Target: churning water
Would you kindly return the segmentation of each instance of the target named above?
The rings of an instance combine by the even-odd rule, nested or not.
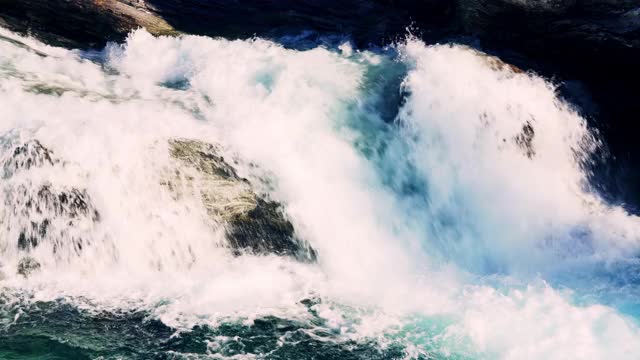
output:
[[[193,36],[155,38],[142,30],[132,33],[123,45],[112,44],[99,53],[52,48],[1,29],[0,52],[0,258],[0,358],[117,358],[356,359],[630,359],[640,355],[639,218],[603,201],[588,184],[589,160],[601,144],[579,115],[558,97],[553,84],[467,47],[452,45],[428,46],[413,38],[378,52],[354,50],[347,44],[293,50],[263,39],[232,41]],[[162,180],[175,161],[169,154],[168,139],[185,138],[216,144],[261,194],[281,203],[298,236],[317,251],[316,263],[274,255],[238,255],[229,250],[221,224],[212,223],[199,199],[173,196]],[[32,205],[42,193],[71,194],[73,207]],[[22,151],[40,152],[41,163],[16,168],[12,160]],[[26,257],[40,266],[25,277],[17,272]],[[26,228],[43,236],[38,246],[30,246]]]

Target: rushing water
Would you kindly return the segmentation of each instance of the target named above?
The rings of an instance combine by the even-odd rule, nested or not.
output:
[[[466,47],[454,45],[428,46],[413,38],[378,52],[353,50],[347,43],[337,46],[299,46],[297,51],[266,40],[231,41],[202,37],[156,38],[141,30],[99,52],[70,51],[46,46],[3,30],[0,45],[0,157],[5,162],[18,144],[36,139],[61,161],[14,173],[4,168],[0,192],[0,358],[195,359],[199,358],[276,359],[630,359],[640,354],[639,218],[601,200],[587,182],[590,156],[601,145],[584,120],[557,96],[554,85]],[[205,208],[193,199],[175,199],[161,183],[162,174],[172,163],[166,143],[177,136],[223,145],[226,157],[237,159],[236,169],[269,197],[282,203],[299,236],[317,250],[317,264],[278,256],[234,256],[224,245],[224,233],[207,222]],[[27,251],[19,246],[19,227],[38,220],[18,212],[20,189],[43,184],[52,189],[82,188],[100,216],[99,222],[85,218],[52,220],[50,241]],[[26,278],[15,271],[26,252],[42,266]],[[82,237],[82,249],[71,244]]]

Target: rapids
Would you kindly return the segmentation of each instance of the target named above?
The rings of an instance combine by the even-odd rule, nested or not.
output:
[[[574,109],[557,96],[556,85],[532,73],[524,73],[476,50],[455,44],[427,45],[413,37],[382,50],[356,50],[348,42],[285,47],[267,39],[235,40],[194,36],[155,37],[142,30],[131,33],[124,44],[110,44],[102,51],[64,50],[0,29],[0,163],[8,165],[18,146],[36,140],[57,159],[22,171],[3,170],[0,191],[0,357],[47,356],[54,358],[303,358],[612,359],[630,359],[640,353],[639,218],[603,200],[589,182],[590,162],[601,141]],[[224,227],[207,217],[207,209],[194,195],[177,198],[161,183],[166,170],[177,166],[169,153],[169,139],[184,138],[220,145],[226,159],[233,159],[234,169],[264,196],[280,203],[297,236],[316,250],[317,260],[311,262],[275,255],[235,254],[227,248]],[[45,207],[23,212],[32,190],[43,186],[61,193],[75,188],[100,216],[77,216]],[[20,230],[47,217],[52,234],[36,247],[19,246]],[[27,277],[15,271],[26,255],[40,265]]]

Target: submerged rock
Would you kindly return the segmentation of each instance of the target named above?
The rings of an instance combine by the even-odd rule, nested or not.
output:
[[[5,159],[2,164],[3,174],[3,178],[8,178],[21,171],[25,171],[30,169],[33,167],[41,167],[47,165],[51,166],[59,162],[59,160],[55,159],[51,151],[46,148],[37,140],[29,140],[24,143],[14,147],[12,151],[12,155]]]
[[[5,190],[5,200],[4,204],[12,213],[8,222],[9,226],[18,226],[19,232],[17,244],[19,249],[26,250],[34,248],[47,239],[54,241],[54,252],[60,246],[65,246],[64,242],[71,240],[73,248],[78,251],[82,249],[84,240],[80,237],[73,235],[75,225],[82,222],[96,223],[100,218],[98,211],[91,205],[89,197],[85,189],[67,188],[56,189],[48,184],[37,186],[30,185],[20,185]]]
[[[75,253],[79,252],[88,240],[87,230],[100,220],[100,214],[93,205],[86,189],[69,186],[55,185],[47,181],[37,181],[37,176],[15,176],[24,172],[30,172],[49,167],[53,172],[64,170],[65,164],[54,156],[53,152],[45,147],[38,140],[30,140],[7,148],[8,155],[1,159],[4,183],[2,189],[2,201],[0,211],[0,235],[5,238],[14,238],[18,249],[27,252],[44,243],[49,243],[56,254],[64,247]]]
[[[527,121],[523,126],[521,131],[514,139],[516,144],[523,150],[525,155],[530,159],[534,157],[536,152],[534,147],[533,142],[535,135],[535,130],[530,121]]]
[[[27,256],[27,257],[22,258],[19,262],[17,266],[17,273],[22,276],[27,277],[33,273],[33,272],[38,271],[41,267],[40,263],[32,257]]]
[[[221,149],[217,146],[196,140],[180,139],[169,140],[170,155],[184,165],[186,169],[176,169],[171,178],[163,183],[178,197],[187,192],[199,194],[210,218],[225,225],[229,245],[233,248],[238,255],[245,251],[258,254],[274,253],[280,255],[292,256],[302,260],[315,260],[316,254],[311,247],[294,236],[294,227],[285,217],[280,204],[256,194],[248,180],[240,177],[232,166],[220,155]]]
[[[190,0],[0,0],[0,25],[13,31],[36,37],[50,44],[76,48],[102,48],[108,41],[123,41],[131,30],[144,27],[153,35],[185,33],[233,39],[239,38],[266,37],[299,49],[305,49],[325,42],[324,37],[345,36],[358,47],[387,44],[405,38],[409,27],[412,35],[431,43],[466,43],[498,55],[526,71],[533,71],[556,82],[579,81],[588,96],[588,108],[580,106],[581,114],[592,121],[599,130],[612,156],[608,164],[600,166],[598,177],[610,178],[611,186],[607,186],[619,198],[616,202],[628,202],[623,193],[630,191],[634,198],[640,199],[640,147],[636,146],[637,118],[640,108],[636,89],[640,79],[640,8],[639,0],[347,0],[338,2],[326,0],[308,1],[274,0],[256,1]],[[60,93],[66,90],[44,87],[32,91]],[[1,36],[0,41],[13,41]]]

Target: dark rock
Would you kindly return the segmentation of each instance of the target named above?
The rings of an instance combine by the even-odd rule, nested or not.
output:
[[[636,137],[640,128],[636,119],[640,109],[637,86],[640,81],[640,2],[633,0],[597,0],[545,1],[489,0],[461,0],[456,16],[461,27],[468,33],[480,39],[483,49],[492,52],[526,70],[531,70],[555,80],[581,84],[578,91],[572,93],[572,86],[561,87],[562,94],[589,122],[590,126],[598,130],[599,136],[607,146],[606,153],[600,154],[589,170],[591,181],[600,193],[613,203],[624,203],[628,210],[640,213],[640,149]]]
[[[89,196],[86,191],[73,188],[53,189],[51,185],[42,185],[38,187],[30,185],[19,185],[13,188],[5,189],[5,207],[10,210],[10,219],[6,219],[9,226],[19,225],[18,249],[29,250],[36,247],[43,241],[47,239],[54,241],[54,250],[68,237],[73,240],[73,247],[80,252],[82,248],[84,240],[71,235],[74,224],[81,221],[86,221],[92,223],[98,222],[100,217],[98,212],[90,203]]]
[[[81,228],[89,226],[100,221],[100,214],[92,204],[87,190],[73,187],[55,186],[47,182],[39,183],[34,183],[30,177],[14,178],[17,173],[32,171],[38,168],[64,169],[65,164],[54,156],[53,152],[45,147],[38,140],[31,140],[11,147],[7,151],[10,155],[5,157],[3,165],[3,176],[5,181],[2,188],[4,196],[3,207],[0,211],[0,225],[7,234],[17,234],[17,248],[23,251],[29,251],[46,241],[52,244],[55,253],[62,247],[69,247],[75,252],[79,252],[88,240]]]
[[[102,47],[106,41],[122,40],[125,35],[132,30],[141,27],[147,28],[150,32],[158,35],[175,34],[174,30],[165,22],[146,9],[144,1],[88,0],[70,0],[60,1],[38,0],[0,0],[0,25],[15,31],[34,35],[49,43],[62,46],[75,47]]]
[[[480,37],[489,46],[507,47],[521,51],[530,56],[551,60],[574,70],[598,69],[603,76],[610,71],[618,71],[629,72],[640,57],[640,4],[629,1],[601,0],[582,1],[578,0],[530,1],[512,0],[460,0],[457,16],[459,22],[466,31]],[[617,65],[622,68],[607,68],[611,65]],[[618,55],[627,55],[622,58]]]
[[[40,270],[41,266],[40,263],[33,258],[28,256],[23,258],[19,261],[17,267],[17,273],[22,276],[27,277],[36,271]]]
[[[227,235],[233,246],[237,249],[250,249],[254,252],[259,253],[273,253],[281,255],[295,256],[304,259],[315,260],[316,256],[315,252],[308,244],[294,240],[294,226],[283,215],[281,207],[278,203],[271,201],[267,201],[258,197],[256,206],[248,212],[243,214],[234,214],[229,221],[230,226]]]
[[[414,21],[442,23],[449,19],[454,2],[446,0],[348,0],[340,2],[325,0],[275,0],[238,2],[222,0],[73,0],[60,1],[39,0],[0,0],[0,25],[19,32],[33,34],[51,44],[74,47],[102,47],[106,41],[120,41],[133,29],[144,27],[152,34],[164,35],[182,32],[212,36],[223,36],[229,38],[247,38],[256,35],[264,37],[282,36],[309,30],[351,35],[354,41],[363,45],[387,41],[399,34],[404,35],[407,27]]]

